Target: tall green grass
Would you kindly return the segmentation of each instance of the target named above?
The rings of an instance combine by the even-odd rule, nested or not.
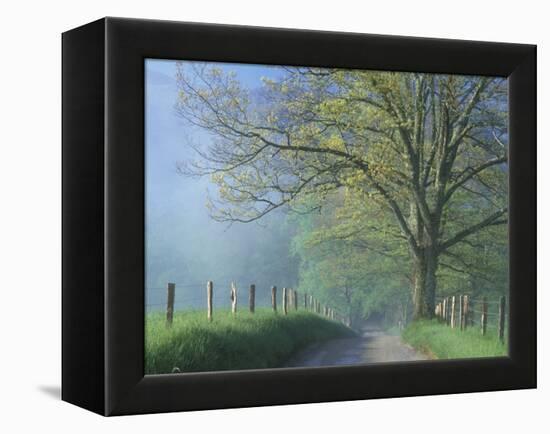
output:
[[[482,336],[478,327],[472,327],[462,331],[458,329],[453,329],[441,323],[437,320],[429,321],[416,321],[412,323],[402,332],[402,339],[415,348],[439,359],[471,358],[505,356],[508,354],[507,346],[498,339],[497,333],[493,330],[488,330],[485,336]]]
[[[147,314],[145,326],[145,374],[156,374],[171,373],[175,367],[183,372],[251,369],[280,367],[294,352],[312,343],[337,337],[352,336],[353,332],[341,324],[306,311],[291,312],[285,316],[280,313],[276,314],[269,309],[257,309],[254,314],[247,312],[238,312],[236,318],[229,312],[214,312],[213,322],[208,322],[204,311],[175,312],[172,328],[167,328],[165,322],[165,314],[157,312]]]

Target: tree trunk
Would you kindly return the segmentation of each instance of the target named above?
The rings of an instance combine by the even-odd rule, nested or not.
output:
[[[436,279],[436,273],[438,262],[438,258],[432,245],[421,248],[418,254],[414,258],[414,290],[413,294],[414,306],[414,312],[413,317],[415,320],[420,319],[430,319],[434,317],[435,301]]]

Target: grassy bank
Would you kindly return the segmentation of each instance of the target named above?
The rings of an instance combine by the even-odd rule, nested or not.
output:
[[[213,323],[208,322],[204,311],[175,313],[172,329],[167,329],[165,325],[165,314],[158,312],[148,314],[146,318],[145,369],[147,374],[171,373],[175,366],[182,372],[264,368],[280,367],[294,352],[312,343],[332,338],[353,335],[352,331],[340,324],[308,312],[293,312],[288,315],[275,314],[269,309],[259,309],[253,314],[239,311],[235,319],[230,312],[215,312]]]
[[[490,357],[507,355],[507,349],[506,345],[500,342],[497,335],[494,331],[488,330],[486,335],[482,336],[478,327],[470,328],[464,331],[456,330],[442,324],[436,320],[430,321],[417,321],[410,324],[403,332],[402,337],[405,342],[417,349],[439,359]]]

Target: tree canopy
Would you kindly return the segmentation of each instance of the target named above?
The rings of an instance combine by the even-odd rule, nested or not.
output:
[[[209,203],[212,217],[218,221],[251,223],[280,208],[294,215],[301,229],[294,243],[295,251],[303,258],[301,283],[306,287],[324,288],[333,297],[346,299],[350,307],[353,293],[362,294],[362,310],[382,302],[381,294],[390,295],[404,308],[412,301],[414,318],[433,316],[436,292],[446,285],[490,281],[495,274],[505,286],[507,202],[507,81],[500,78],[296,67],[282,68],[278,79],[265,79],[259,92],[243,86],[236,74],[225,73],[209,63],[181,63],[177,75],[179,90],[176,112],[193,125],[209,132],[212,142],[193,144],[198,159],[179,164],[180,173],[193,176],[209,175],[219,190]]]

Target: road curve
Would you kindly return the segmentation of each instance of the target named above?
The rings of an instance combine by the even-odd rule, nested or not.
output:
[[[390,335],[379,330],[365,329],[359,337],[335,339],[313,345],[297,353],[286,363],[284,367],[306,367],[348,365],[372,363],[426,360],[426,356],[418,352],[411,347],[403,343],[399,336]]]

